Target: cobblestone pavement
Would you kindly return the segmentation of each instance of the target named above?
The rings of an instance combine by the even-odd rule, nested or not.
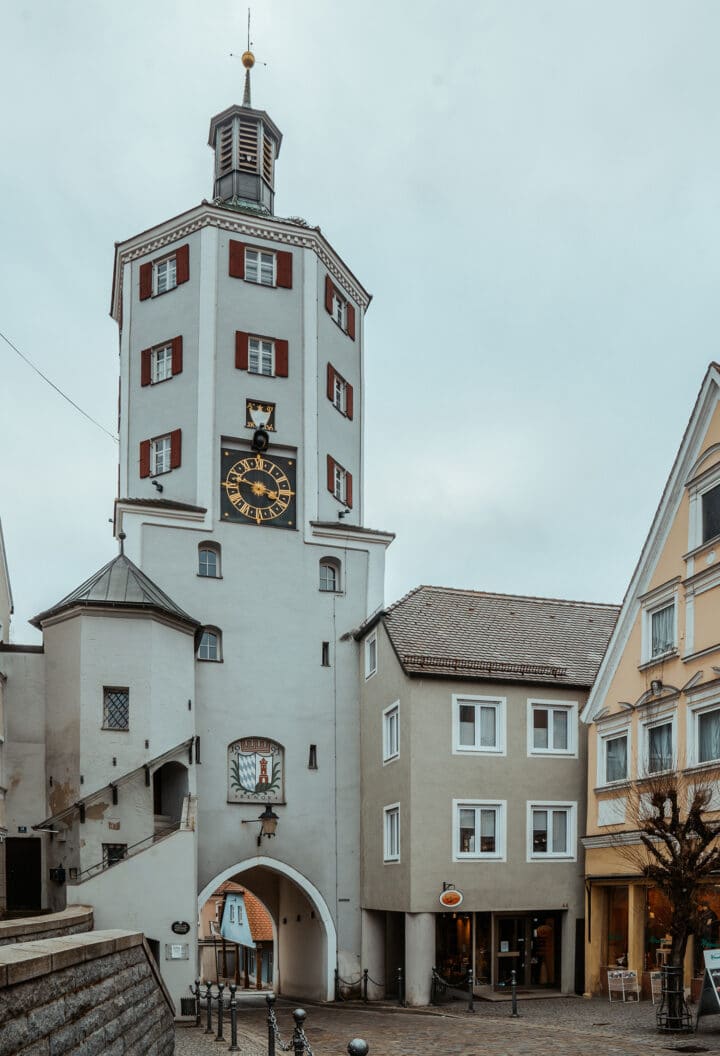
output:
[[[596,999],[568,998],[519,1002],[520,1019],[510,1019],[510,1004],[477,1002],[475,1015],[467,1013],[461,1004],[417,1012],[386,1007],[378,1010],[354,1006],[307,1006],[306,1032],[315,1056],[344,1056],[349,1039],[360,1036],[368,1043],[370,1056],[552,1056],[664,1056],[669,1052],[720,1052],[720,1016],[703,1018],[698,1034],[687,1036],[662,1036],[655,1032],[655,1009],[650,1002],[626,1003]],[[242,1056],[267,1056],[264,1007],[259,1003],[243,1004],[239,1017],[239,1043]],[[195,1028],[178,1028],[177,1056],[200,1056],[227,1051],[228,1042],[220,1043]],[[277,1001],[277,1018],[284,1040],[289,1041],[292,1029],[292,1003]]]

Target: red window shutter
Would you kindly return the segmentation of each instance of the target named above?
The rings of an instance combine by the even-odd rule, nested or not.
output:
[[[140,467],[140,478],[147,478],[150,474],[150,440],[145,440],[140,443],[140,455],[139,459]]]
[[[173,376],[183,371],[183,339],[181,335],[172,339],[172,374]]]
[[[176,282],[178,285],[189,281],[189,245],[185,244],[176,250]]]
[[[292,288],[292,255],[290,252],[280,251],[277,252],[276,271],[277,287]]]
[[[353,503],[353,483],[352,474],[346,471],[346,506],[352,509]]]
[[[153,351],[149,348],[141,351],[141,385],[144,386],[151,384],[151,352]]]
[[[327,397],[330,401],[334,401],[334,383],[335,371],[331,364],[328,361],[327,368]]]
[[[288,377],[289,348],[288,341],[284,340],[275,340],[275,375],[281,377]]]
[[[327,489],[334,495],[334,472],[335,462],[331,455],[327,455]]]
[[[346,392],[346,415],[351,421],[353,418],[353,411],[354,407],[353,394],[353,386],[349,383],[347,383]]]
[[[230,240],[229,245],[229,276],[244,279],[245,248],[244,244],[235,240]]]
[[[248,351],[249,335],[245,332],[236,332],[235,339],[235,363],[236,369],[244,370],[248,370]]]
[[[145,263],[140,266],[140,284],[139,295],[141,301],[152,297],[152,263]]]
[[[353,340],[355,340],[355,310],[353,306],[348,303],[347,308],[347,332],[349,337]]]
[[[181,429],[176,429],[170,433],[171,447],[171,470],[180,467],[181,463]]]
[[[325,284],[325,305],[326,311],[332,315],[333,307],[333,298],[334,286],[329,275],[326,275]]]

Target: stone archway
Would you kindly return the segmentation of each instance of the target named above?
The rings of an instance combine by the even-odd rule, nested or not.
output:
[[[326,902],[316,887],[295,868],[281,861],[262,856],[255,856],[228,867],[216,875],[199,893],[197,906],[202,907],[215,890],[226,880],[235,880],[244,885],[266,905],[273,919],[276,951],[274,984],[277,992],[291,996],[333,1001],[335,992],[335,969],[337,961],[337,937],[335,925]]]

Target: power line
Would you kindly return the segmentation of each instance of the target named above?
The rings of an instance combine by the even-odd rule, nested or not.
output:
[[[0,331],[0,338],[5,341],[7,345],[15,351],[25,363],[29,365],[37,374],[74,408],[82,414],[87,419],[115,442],[119,442],[119,438],[110,432],[76,403],[44,374],[29,358],[20,351],[17,347],[5,334]]]

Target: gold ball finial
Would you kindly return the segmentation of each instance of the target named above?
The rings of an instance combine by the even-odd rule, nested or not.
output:
[[[254,67],[255,61],[255,57],[253,53],[249,51],[244,52],[241,58],[242,63],[245,68],[249,70]]]

